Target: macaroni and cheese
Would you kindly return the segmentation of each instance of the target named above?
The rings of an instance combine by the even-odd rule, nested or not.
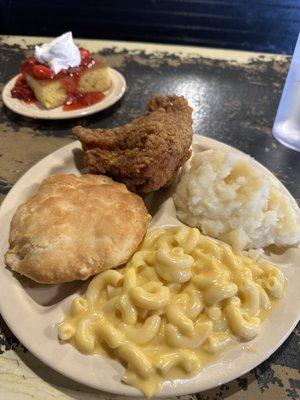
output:
[[[70,313],[59,326],[59,338],[72,344],[80,351],[86,354],[112,354],[125,365],[126,371],[122,377],[123,381],[138,388],[147,396],[151,396],[164,381],[179,378],[186,378],[196,375],[205,363],[210,361],[230,344],[237,340],[249,341],[259,334],[262,316],[272,307],[274,300],[281,297],[284,287],[284,278],[280,270],[264,261],[255,262],[247,256],[234,254],[230,246],[213,240],[201,234],[197,228],[179,227],[157,229],[148,233],[141,246],[124,268],[102,272],[92,280],[84,296],[75,298],[71,306]]]

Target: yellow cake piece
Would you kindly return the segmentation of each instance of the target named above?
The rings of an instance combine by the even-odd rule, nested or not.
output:
[[[64,105],[67,96],[68,90],[65,84],[66,77],[50,79],[37,79],[25,72],[25,77],[28,84],[34,92],[36,98],[46,109],[50,109]],[[107,90],[110,88],[111,84],[109,69],[103,58],[95,58],[95,63],[92,67],[85,70],[80,77],[77,88],[79,92],[83,93],[96,92],[102,92]]]
[[[78,86],[78,90],[83,93],[92,92],[101,92],[105,91],[109,89],[111,85],[109,70],[108,66],[102,66],[104,67],[93,69],[93,68],[88,70],[82,75]]]
[[[38,80],[34,78],[28,74],[25,74],[25,77],[28,84],[34,92],[36,98],[45,108],[49,109],[57,107],[63,105],[65,101],[67,92],[66,88],[64,86],[60,80],[49,81],[47,80]]]

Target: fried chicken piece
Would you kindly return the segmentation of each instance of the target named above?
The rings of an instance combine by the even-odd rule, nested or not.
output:
[[[144,115],[123,126],[112,129],[88,129],[78,126],[73,129],[74,133],[81,142],[85,153],[85,162],[90,173],[103,174],[110,176],[115,180],[125,183],[130,190],[145,193],[154,191],[171,184],[175,178],[178,171],[184,162],[188,160],[191,154],[190,147],[193,133],[192,124],[192,109],[184,97],[172,96],[155,96],[148,103],[148,112]]]

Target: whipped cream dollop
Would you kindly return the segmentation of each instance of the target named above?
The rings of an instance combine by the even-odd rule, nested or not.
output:
[[[48,64],[52,71],[56,74],[62,70],[71,67],[76,67],[80,65],[81,59],[80,52],[78,48],[75,44],[73,40],[72,32],[66,32],[49,43],[46,43],[41,46],[35,46],[35,52],[34,56],[39,62],[44,64]]]

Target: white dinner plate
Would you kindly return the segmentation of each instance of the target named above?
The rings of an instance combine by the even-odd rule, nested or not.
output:
[[[11,91],[17,79],[21,75],[18,75],[11,79],[5,86],[2,93],[3,102],[8,108],[17,113],[24,116],[36,119],[46,119],[50,120],[67,119],[81,117],[96,113],[109,107],[118,101],[124,94],[126,87],[126,82],[122,74],[113,68],[109,68],[112,85],[110,89],[104,92],[105,96],[104,99],[97,103],[87,107],[69,111],[63,111],[63,107],[58,107],[48,110],[43,107],[38,103],[27,103],[15,98],[11,97]]]
[[[100,390],[123,395],[140,396],[140,391],[121,382],[122,366],[116,361],[96,355],[90,356],[83,355],[69,344],[60,344],[57,338],[57,325],[61,322],[77,290],[86,287],[86,283],[78,282],[48,286],[35,283],[14,273],[4,265],[3,256],[8,247],[9,224],[16,209],[38,186],[41,181],[50,175],[60,173],[73,173],[80,174],[78,167],[80,163],[81,145],[77,140],[56,151],[39,162],[21,177],[8,194],[0,208],[0,279],[1,283],[0,298],[0,310],[4,319],[12,331],[29,351],[50,367],[76,381]],[[191,379],[166,382],[158,394],[161,397],[200,392],[237,378],[265,360],[278,348],[289,335],[297,323],[299,317],[300,301],[299,291],[300,271],[300,247],[286,250],[282,255],[271,255],[271,260],[279,266],[286,278],[286,285],[283,297],[263,321],[261,333],[251,342],[238,344],[213,363],[203,368],[199,375]],[[163,199],[159,192],[148,197],[147,202],[161,202],[160,207],[153,219],[152,226],[173,225],[178,224],[171,198]],[[202,149],[215,148],[238,151],[224,144],[205,137],[194,137],[194,146]],[[277,181],[273,175],[258,163],[257,168]]]

